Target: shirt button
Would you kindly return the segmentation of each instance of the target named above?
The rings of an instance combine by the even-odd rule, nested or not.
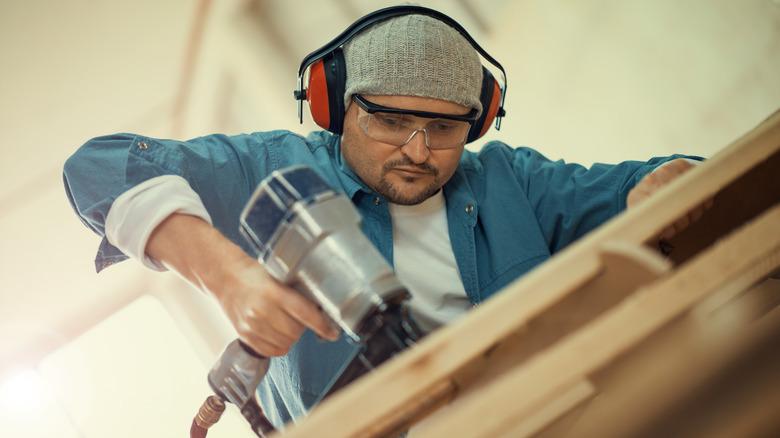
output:
[[[148,143],[147,143],[144,141],[140,141],[138,144],[139,149],[144,150],[148,149]]]
[[[374,205],[378,206],[379,205],[381,204],[381,201],[379,197],[375,197],[374,200]]]
[[[474,209],[474,208],[473,204],[467,204],[465,208],[465,212],[470,215],[471,215]]]

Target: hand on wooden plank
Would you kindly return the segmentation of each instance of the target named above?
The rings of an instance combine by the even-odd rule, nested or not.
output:
[[[634,207],[648,198],[662,187],[696,166],[686,159],[675,159],[661,166],[644,177],[629,193],[626,200],[628,209]],[[686,215],[664,230],[660,237],[663,240],[669,239],[686,228],[692,223],[696,221],[702,216],[703,212],[712,206],[712,200],[708,200],[706,203],[693,209]]]

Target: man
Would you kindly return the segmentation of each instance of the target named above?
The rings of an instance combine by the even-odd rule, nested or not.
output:
[[[362,228],[414,295],[411,304],[415,319],[428,330],[451,321],[628,206],[632,206],[691,166],[686,160],[663,159],[586,167],[550,161],[534,150],[491,142],[478,153],[463,150],[473,115],[484,111],[480,102],[481,66],[477,53],[463,36],[441,21],[422,15],[404,15],[370,26],[343,46],[347,72],[343,136],[317,131],[304,138],[288,132],[276,131],[229,137],[216,134],[183,142],[123,134],[96,138],[83,145],[65,165],[64,178],[72,204],[85,223],[104,238],[96,261],[98,270],[131,256],[158,270],[173,269],[197,287],[215,296],[242,339],[260,353],[275,358],[261,388],[260,395],[269,417],[278,425],[306,413],[356,348],[341,338],[314,304],[270,277],[238,234],[238,215],[257,184],[273,170],[297,164],[311,165],[332,186],[348,195],[363,217]]]

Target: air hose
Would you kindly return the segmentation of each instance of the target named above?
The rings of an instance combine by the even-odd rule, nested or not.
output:
[[[190,431],[190,438],[206,438],[208,428],[209,428],[219,420],[225,409],[225,404],[217,395],[210,395],[201,406],[197,414],[193,420]]]

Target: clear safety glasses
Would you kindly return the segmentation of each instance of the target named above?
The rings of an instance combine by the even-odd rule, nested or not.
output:
[[[475,109],[464,115],[455,115],[400,109],[382,106],[370,102],[359,95],[353,95],[353,99],[360,108],[358,116],[358,124],[365,134],[374,140],[400,147],[408,143],[419,132],[424,133],[425,142],[429,149],[447,149],[459,147],[465,144],[470,129],[477,118],[477,113]]]

